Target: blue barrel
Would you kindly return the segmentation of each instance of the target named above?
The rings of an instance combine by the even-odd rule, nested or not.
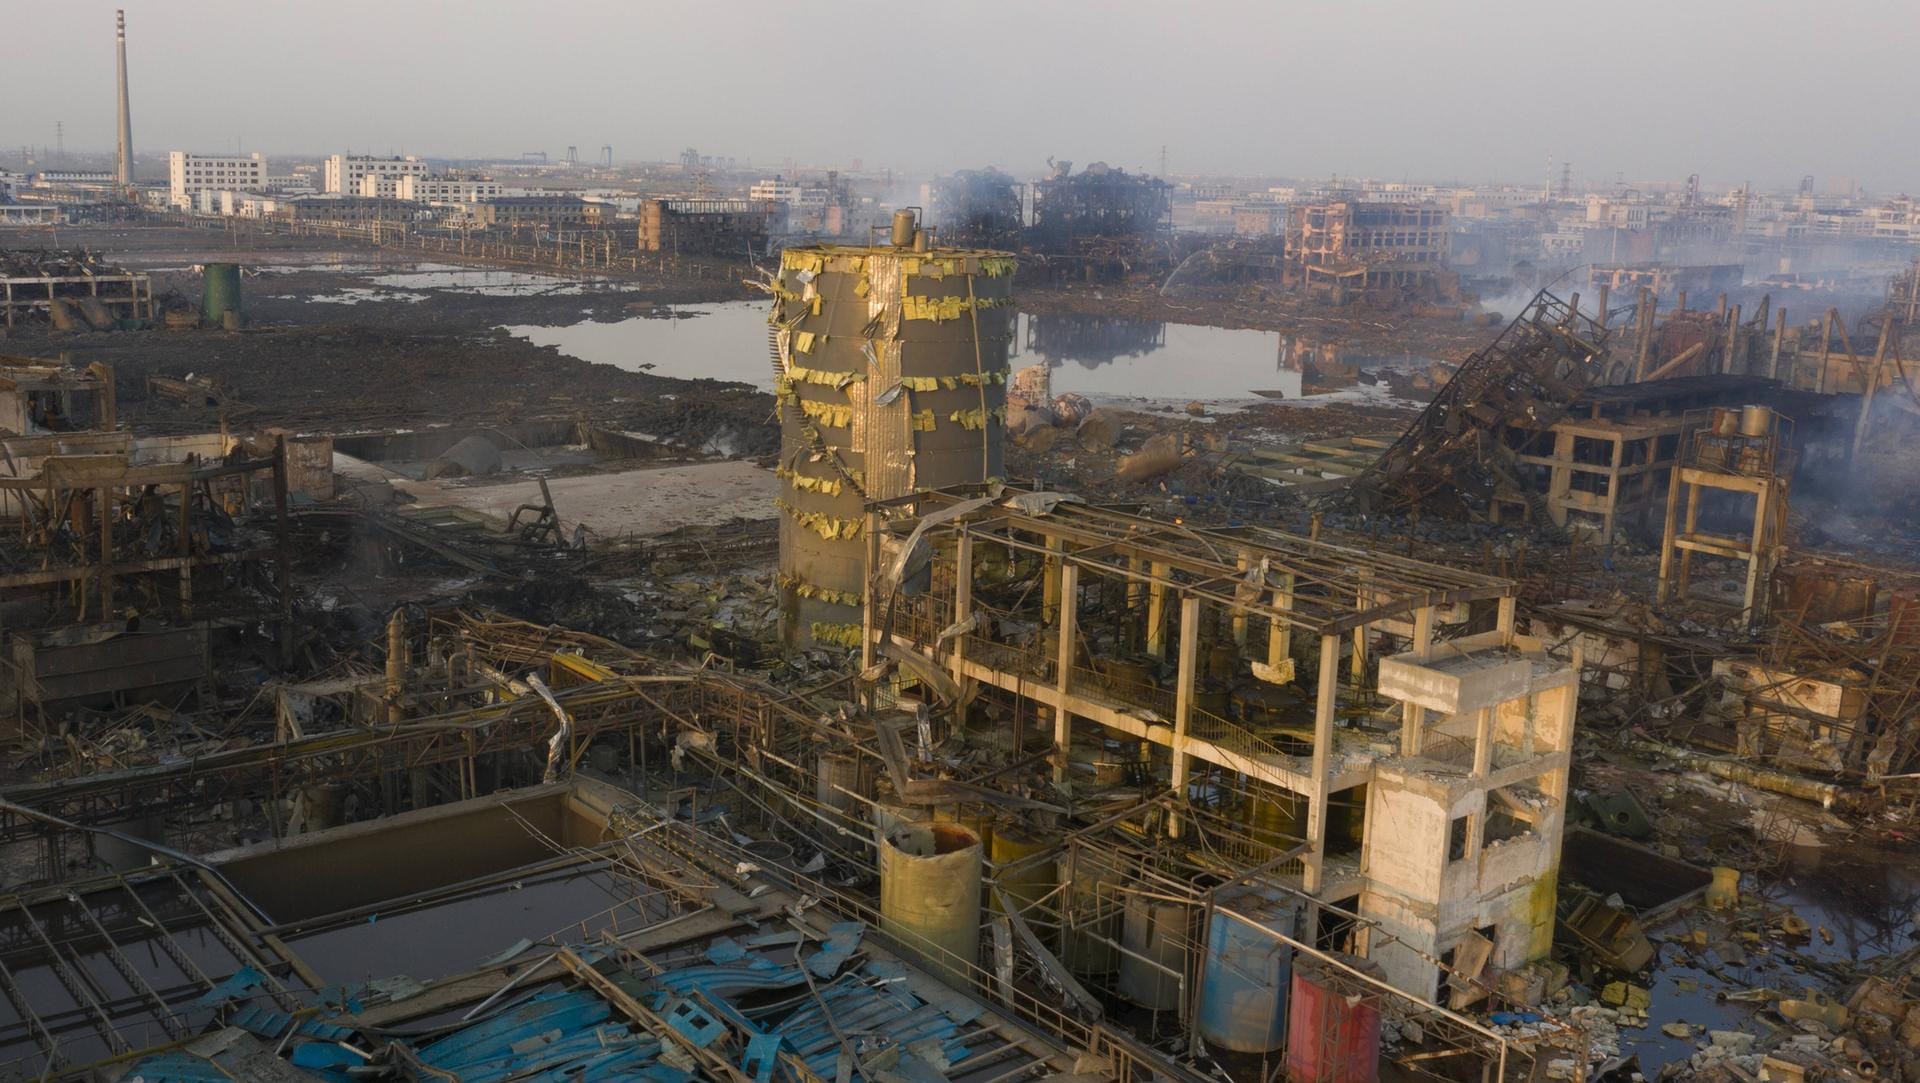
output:
[[[1235,911],[1238,916],[1216,909],[1210,918],[1198,1021],[1201,1033],[1208,1043],[1234,1052],[1263,1053],[1281,1049],[1285,1045],[1288,997],[1292,973],[1293,948],[1269,933],[1294,934],[1300,904],[1293,897],[1249,889],[1218,900],[1219,907]]]

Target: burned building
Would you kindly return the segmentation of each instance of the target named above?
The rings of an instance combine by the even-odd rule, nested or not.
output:
[[[783,204],[742,200],[696,199],[648,199],[641,204],[636,238],[639,251],[695,256],[714,256],[726,258],[750,257],[766,250],[768,235],[784,229]]]
[[[996,169],[968,170],[937,178],[927,187],[927,221],[936,228],[940,242],[951,245],[1011,249],[1017,247],[1024,224],[1022,188],[1017,181]]]
[[[1345,300],[1372,291],[1399,293],[1430,292],[1443,284],[1449,244],[1448,209],[1434,203],[1367,202],[1344,199],[1323,203],[1294,206],[1287,219],[1286,254],[1293,281],[1302,289],[1329,293]]]
[[[151,276],[108,264],[92,253],[81,250],[0,250],[0,318],[8,329],[21,322],[47,320],[66,330],[82,322],[101,330],[111,329],[120,320],[151,319],[155,313]]]
[[[1104,278],[1121,274],[1154,253],[1156,244],[1170,234],[1172,221],[1170,187],[1161,179],[1135,174],[1096,161],[1077,174],[1071,173],[1072,162],[1058,162],[1049,177],[1034,184],[1032,222],[1027,231],[1028,248],[1045,259],[1054,272]]]

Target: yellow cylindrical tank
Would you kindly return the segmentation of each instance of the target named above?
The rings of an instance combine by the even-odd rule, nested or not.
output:
[[[1039,900],[1053,890],[1057,883],[1055,862],[1037,859],[1009,872],[999,871],[1004,867],[1047,848],[1053,844],[1053,840],[1020,823],[1001,823],[993,831],[989,850],[995,869],[995,883],[1007,896],[1015,908],[1024,914]],[[1000,910],[999,902],[994,900],[993,910]]]
[[[1306,837],[1307,804],[1304,799],[1285,791],[1276,790],[1269,793],[1259,793],[1250,798],[1247,805],[1249,826],[1254,837],[1264,844],[1287,848]]]
[[[932,809],[932,819],[937,822],[956,823],[972,831],[980,841],[984,853],[990,853],[994,834],[993,817],[982,810],[983,806],[974,805],[970,806],[942,806]]]
[[[978,961],[982,856],[979,839],[961,824],[937,823],[900,823],[887,833],[879,852],[882,927],[900,946],[945,980],[964,988],[971,984],[970,970]]]

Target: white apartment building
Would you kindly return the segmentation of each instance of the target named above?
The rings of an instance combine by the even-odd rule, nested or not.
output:
[[[780,202],[796,208],[824,208],[828,201],[828,189],[821,187],[805,187],[777,176],[772,179],[763,179],[750,188],[749,199],[756,202]]]
[[[261,191],[267,188],[267,165],[264,157],[259,151],[247,156],[201,155],[172,150],[169,155],[170,188],[168,204],[179,209],[190,209],[198,192],[221,190]]]
[[[328,157],[325,161],[323,191],[328,194],[370,195],[386,198],[395,198],[393,186],[402,175],[426,176],[429,171],[426,161],[413,157],[376,158],[371,156],[352,156],[335,154]],[[363,191],[362,178],[368,176],[384,177],[388,179],[384,187],[377,181],[373,192]]]
[[[503,186],[494,180],[464,179],[408,174],[395,177],[391,198],[425,202],[443,201],[458,202],[471,202],[500,198],[504,193]],[[365,192],[365,177],[360,195],[378,194]]]

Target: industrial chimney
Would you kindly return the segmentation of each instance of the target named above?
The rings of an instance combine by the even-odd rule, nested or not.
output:
[[[117,81],[118,89],[118,138],[116,158],[116,185],[124,192],[130,189],[133,183],[133,170],[130,113],[128,85],[124,9],[116,12]]]

